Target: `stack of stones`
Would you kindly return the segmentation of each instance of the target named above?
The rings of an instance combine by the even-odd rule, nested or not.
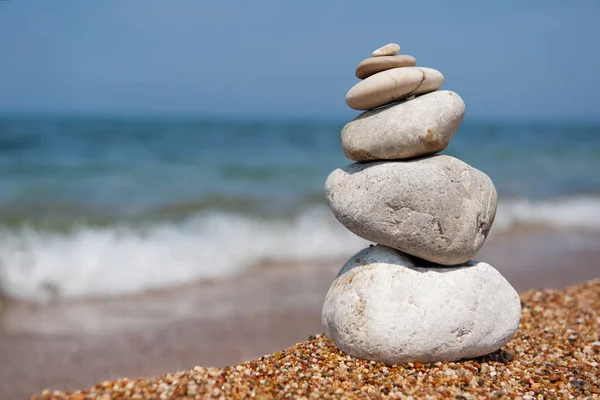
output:
[[[330,173],[325,185],[326,197],[336,218],[353,233],[376,244],[360,251],[344,265],[327,293],[323,308],[322,319],[325,332],[343,352],[360,358],[392,364],[419,362],[449,361],[480,356],[496,351],[510,340],[519,325],[521,307],[518,294],[497,270],[484,262],[470,261],[484,243],[496,213],[497,195],[494,185],[486,174],[451,156],[435,154],[445,149],[465,115],[465,105],[460,96],[452,91],[438,91],[445,80],[440,72],[432,68],[416,67],[415,57],[398,55],[399,45],[387,44],[358,65],[356,76],[362,80],[347,93],[346,100],[351,109],[366,110],[342,129],[341,141],[345,156],[358,162]]]

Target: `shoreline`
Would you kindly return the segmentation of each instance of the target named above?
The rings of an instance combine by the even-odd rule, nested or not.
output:
[[[27,397],[46,388],[65,390],[74,390],[91,386],[103,380],[121,377],[157,376],[172,371],[190,369],[197,365],[216,367],[231,365],[284,349],[321,331],[320,313],[323,299],[331,282],[345,261],[340,259],[317,262],[282,265],[275,263],[264,263],[237,276],[139,295],[111,299],[34,306],[20,303],[8,304],[0,319],[0,359],[8,361],[0,364],[0,398],[7,399]],[[522,238],[507,238],[488,242],[476,258],[488,262],[499,270],[519,292],[537,288],[560,288],[600,277],[600,249],[594,235],[587,241],[571,240],[563,233],[542,232]]]

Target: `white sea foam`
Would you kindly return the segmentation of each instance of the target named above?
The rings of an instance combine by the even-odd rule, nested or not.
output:
[[[493,231],[506,231],[518,224],[532,225],[530,224],[541,225],[557,228],[579,228],[596,230],[600,229],[600,198],[596,197],[591,197],[583,196],[581,197],[576,197],[543,201],[516,200],[504,201],[499,203],[495,221],[493,227]]]
[[[315,259],[349,255],[361,248],[366,243],[335,222],[329,211],[323,208],[305,212],[293,221],[272,221],[256,220],[246,216],[226,214],[212,214],[193,218],[181,224],[163,224],[141,230],[129,227],[96,228],[82,227],[68,234],[49,234],[30,230],[0,232],[0,290],[9,297],[31,301],[44,301],[53,297],[106,296],[140,292],[145,290],[182,284],[205,278],[234,274],[263,259]]]
[[[191,282],[206,278],[235,274],[264,259],[303,260],[349,256],[367,244],[337,223],[327,208],[323,207],[306,211],[293,220],[260,220],[247,216],[218,213],[197,216],[182,223],[164,223],[141,229],[127,226],[98,228],[80,227],[67,234],[42,232],[29,229],[0,231],[0,292],[10,297],[28,301],[45,301],[54,297],[68,298],[73,297],[108,296],[141,292],[149,289],[167,287]],[[600,199],[587,197],[544,202],[512,201],[503,202],[499,205],[493,232],[508,231],[517,224],[540,224],[562,228],[578,228],[600,230]]]

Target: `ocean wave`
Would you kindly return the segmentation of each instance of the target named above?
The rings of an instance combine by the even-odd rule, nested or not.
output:
[[[207,278],[225,276],[237,273],[264,259],[316,259],[345,256],[362,247],[366,243],[343,228],[324,207],[306,211],[293,219],[267,221],[236,214],[215,213],[191,218],[181,223],[162,223],[144,228],[127,226],[99,227],[78,227],[67,233],[51,233],[24,228],[17,231],[0,232],[0,289],[7,297],[30,301],[46,301],[56,298],[111,296],[141,292],[145,290],[179,285]]]
[[[0,230],[0,293],[14,299],[35,302],[43,302],[58,298],[114,296],[179,285],[204,279],[236,274],[263,260],[312,260],[347,257],[369,243],[352,234],[337,222],[325,206],[313,206],[293,218],[267,219],[226,212],[209,212],[177,222],[159,222],[146,226],[121,225],[95,226],[86,225],[60,232],[26,228]],[[492,233],[505,232],[522,225],[540,225],[557,228],[575,228],[600,230],[600,199],[591,196],[539,202],[520,200],[500,202]]]
[[[600,198],[589,196],[564,198],[541,201],[532,201],[524,199],[507,200],[499,203],[495,221],[493,227],[493,231],[507,231],[518,225],[527,225],[546,226],[551,228],[600,229]]]

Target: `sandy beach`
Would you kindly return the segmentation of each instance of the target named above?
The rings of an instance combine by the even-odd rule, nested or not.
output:
[[[24,304],[9,304],[3,313],[0,337],[0,399],[26,398],[45,389],[69,391],[90,387],[104,380],[158,376],[170,372],[190,369],[196,366],[211,367],[225,367],[280,351],[321,332],[320,314],[322,302],[329,285],[344,260],[328,260],[295,265],[266,262],[241,275],[225,279],[203,282],[175,289],[122,298],[35,306]],[[477,257],[496,266],[520,292],[536,288],[561,288],[600,277],[598,237],[593,235],[542,231],[518,238],[504,237],[492,239]]]
[[[329,339],[322,335],[312,336],[307,340],[283,351],[278,351],[255,360],[223,369],[196,367],[190,370],[166,374],[158,378],[124,379],[103,382],[89,389],[69,394],[45,390],[40,398],[217,398],[412,398],[508,398],[531,399],[535,398],[596,399],[600,394],[600,373],[598,369],[600,358],[600,316],[600,279],[561,290],[536,290],[521,294],[522,314],[518,332],[504,348],[486,356],[457,362],[415,363],[388,366],[372,361],[365,361],[341,354]]]

